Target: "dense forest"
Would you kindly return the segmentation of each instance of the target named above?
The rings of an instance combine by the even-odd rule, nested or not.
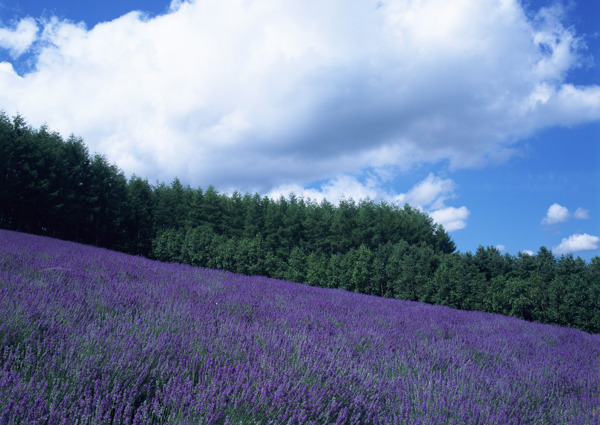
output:
[[[210,185],[206,189],[184,186],[177,178],[169,184],[152,184],[138,176],[127,177],[103,156],[90,154],[82,139],[72,136],[67,139],[43,126],[39,129],[32,129],[20,115],[12,118],[0,113],[0,227],[81,242],[165,261],[177,262],[253,275],[261,275],[330,288],[338,288],[380,296],[428,302],[468,310],[478,310],[509,315],[529,320],[575,327],[594,333],[600,333],[600,256],[587,262],[570,254],[557,258],[543,246],[536,255],[503,255],[494,247],[479,247],[475,253],[457,253],[453,242],[445,230],[424,213],[407,205],[402,207],[381,202],[342,200],[336,205],[326,201],[319,203],[292,195],[275,200],[255,194],[222,194]]]

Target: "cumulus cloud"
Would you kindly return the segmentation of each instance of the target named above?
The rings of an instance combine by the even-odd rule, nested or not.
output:
[[[442,208],[431,212],[430,214],[434,221],[439,224],[442,224],[447,231],[450,232],[462,229],[466,227],[466,221],[471,212],[466,208],[468,207],[463,206],[459,208],[451,207]]]
[[[552,248],[552,252],[557,255],[559,255],[576,252],[596,250],[600,249],[600,237],[591,235],[585,233],[583,234],[575,234],[563,239],[560,244]]]
[[[317,188],[306,188],[298,184],[292,184],[282,185],[269,192],[268,196],[276,200],[281,196],[286,197],[292,193],[317,202],[321,202],[324,200],[337,204],[341,199],[351,199],[358,201],[369,199],[388,201],[394,197],[380,188],[377,179],[368,179],[364,182],[359,181],[356,177],[347,175],[342,175],[330,180]]]
[[[522,253],[530,256],[535,256],[536,254],[537,253],[531,250],[523,250]]]
[[[465,228],[467,224],[466,221],[470,213],[466,205],[458,208],[446,206],[446,201],[456,197],[455,192],[455,184],[453,180],[440,178],[430,173],[427,178],[417,184],[406,193],[400,194],[394,197],[395,201],[400,204],[407,203],[420,209],[427,211],[436,223],[442,224],[447,231],[451,232]]]
[[[0,27],[0,47],[9,50],[10,54],[13,58],[17,58],[28,50],[36,40],[39,29],[36,21],[32,18],[24,18],[18,22],[15,27],[10,28],[4,27]]]
[[[502,244],[498,244],[497,246],[496,244],[496,249],[498,249],[498,251],[502,252],[506,250],[506,246]]]
[[[575,212],[572,215],[567,208],[557,203],[553,203],[549,208],[545,216],[542,220],[542,225],[550,225],[565,222],[572,218],[578,219],[582,219],[586,220],[590,218],[589,210],[581,207],[577,208]]]
[[[286,197],[291,193],[319,202],[325,199],[336,204],[340,199],[351,198],[357,201],[368,199],[383,201],[401,206],[408,204],[429,214],[436,224],[440,224],[449,232],[465,228],[470,212],[466,206],[456,207],[446,206],[445,201],[456,197],[455,192],[455,183],[450,179],[443,179],[431,173],[423,180],[415,185],[406,193],[399,194],[382,188],[385,175],[371,173],[362,181],[355,176],[343,175],[328,181],[316,188],[305,188],[298,184],[292,184],[282,185],[271,191],[268,196],[276,199],[282,196]]]
[[[558,223],[565,222],[570,218],[569,210],[565,207],[557,203],[553,203],[549,208],[546,215],[542,220],[542,224],[549,225]]]
[[[22,113],[35,127],[45,123],[64,134],[80,134],[93,151],[104,153],[126,172],[168,181],[176,175],[193,186],[213,184],[221,190],[239,189],[267,193],[284,185],[305,188],[318,181],[329,180],[332,192],[342,188],[355,198],[379,190],[338,176],[360,175],[365,169],[386,168],[398,173],[425,162],[448,161],[453,168],[470,167],[505,159],[515,152],[515,142],[537,130],[553,125],[569,125],[600,119],[600,86],[572,86],[564,78],[581,61],[582,43],[572,28],[564,25],[560,8],[545,8],[532,17],[517,0],[361,0],[303,1],[172,0],[169,13],[151,18],[135,12],[91,28],[58,19],[45,20],[39,33],[31,20],[3,33],[2,46],[17,55],[29,49],[35,52],[30,73],[20,75],[4,63],[0,68],[0,104],[8,114]],[[402,196],[446,216],[465,217],[463,207],[442,212],[452,189],[433,179]]]
[[[410,191],[405,194],[401,194],[396,197],[396,201],[401,204],[406,203],[420,207],[430,206],[430,208],[435,209],[442,208],[447,199],[454,197],[455,183],[450,179],[444,179],[437,177],[431,172],[427,178],[413,187]]]

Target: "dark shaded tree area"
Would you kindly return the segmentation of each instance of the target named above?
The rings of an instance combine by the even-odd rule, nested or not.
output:
[[[336,206],[326,201],[319,203],[292,195],[274,200],[254,194],[221,194],[213,187],[193,189],[176,179],[170,184],[150,185],[147,180],[134,176],[128,180],[118,168],[99,155],[90,155],[82,140],[73,136],[66,140],[44,127],[34,131],[20,116],[11,119],[0,113],[0,227],[92,244],[164,261],[179,262],[253,275],[262,275],[319,286],[342,289],[379,296],[428,302],[463,309],[505,314],[529,320],[575,327],[594,333],[600,332],[600,256],[588,263],[571,255],[556,258],[543,246],[535,256],[502,254],[493,247],[481,247],[474,253],[456,253],[454,244],[446,232],[427,215],[412,207],[345,199]]]
[[[128,183],[123,173],[100,155],[91,156],[82,140],[73,136],[64,141],[59,134],[50,132],[45,126],[36,131],[28,127],[23,118],[17,115],[12,121],[4,114],[0,114],[0,225],[5,228],[122,249],[126,240],[126,228],[129,210],[127,203]]]

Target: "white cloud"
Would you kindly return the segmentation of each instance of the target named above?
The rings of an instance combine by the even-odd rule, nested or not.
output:
[[[590,219],[590,217],[589,210],[585,209],[580,207],[575,211],[574,216],[577,219],[586,219],[584,220]]]
[[[590,219],[590,214],[589,210],[581,207],[577,208],[575,212],[572,215],[567,208],[557,203],[553,203],[549,208],[546,215],[542,220],[542,225],[550,225],[565,222],[572,218],[579,219]]]
[[[330,180],[332,194],[337,189],[351,190],[354,198],[382,190],[346,182],[340,175],[356,175],[369,168],[386,168],[400,172],[422,163],[448,160],[453,168],[469,167],[506,159],[516,151],[515,140],[552,125],[570,125],[600,119],[600,86],[572,86],[564,78],[581,61],[581,43],[571,27],[563,25],[562,12],[556,8],[545,9],[532,19],[515,0],[397,0],[385,2],[374,0],[290,1],[172,0],[168,14],[150,18],[134,12],[91,29],[54,19],[48,20],[32,46],[35,21],[22,21],[16,30],[7,30],[2,46],[18,56],[29,49],[34,52],[32,72],[21,76],[4,64],[0,70],[0,104],[8,114],[22,113],[35,127],[44,123],[66,135],[74,133],[82,136],[92,151],[103,152],[127,173],[169,181],[176,175],[193,186],[213,184],[221,190],[238,189],[268,193],[285,183],[303,188],[315,181]],[[404,196],[433,210],[443,210],[452,190],[440,179],[425,182]]]
[[[466,227],[466,221],[471,212],[464,206],[459,208],[451,207],[441,208],[430,213],[431,216],[436,223],[443,225],[446,231],[450,232],[462,229]]]
[[[446,207],[445,200],[454,198],[455,183],[450,179],[442,179],[431,174],[422,181],[418,183],[405,194],[399,194],[382,189],[382,182],[386,179],[379,174],[368,174],[363,182],[353,176],[343,175],[328,181],[317,188],[306,188],[297,184],[290,184],[282,185],[271,191],[267,196],[276,199],[282,196],[286,197],[291,193],[319,202],[326,199],[330,202],[337,203],[343,198],[352,198],[356,201],[368,199],[383,201],[401,206],[408,204],[429,214],[436,224],[440,224],[449,232],[465,228],[470,212],[466,206],[457,207]]]
[[[396,197],[396,201],[401,204],[406,203],[419,207],[429,207],[433,209],[442,208],[447,199],[454,197],[455,183],[450,179],[442,179],[430,173],[426,179],[416,185],[406,194],[401,194]]]
[[[537,253],[531,250],[523,250],[522,253],[530,256],[535,256],[536,254]]]
[[[557,255],[581,251],[600,250],[600,237],[590,235],[585,233],[583,234],[575,234],[563,239],[559,245],[552,248],[553,253]]]
[[[498,249],[498,251],[502,252],[506,250],[506,246],[501,244],[497,244],[499,245],[496,245],[496,249]]]
[[[187,3],[187,1],[185,0],[172,0],[169,7],[169,11],[171,12],[175,12],[179,10],[183,5]]]
[[[456,198],[454,180],[437,177],[430,173],[427,178],[417,184],[406,193],[395,196],[394,199],[396,203],[401,204],[407,203],[420,209],[427,211],[436,223],[443,225],[448,232],[459,230],[465,228],[467,224],[466,221],[471,212],[464,206],[459,208],[451,207],[447,207],[445,203],[449,199]]]
[[[281,196],[287,197],[290,193],[318,202],[325,200],[336,204],[343,198],[347,199],[351,198],[356,201],[370,199],[374,200],[376,199],[389,201],[392,196],[379,188],[378,182],[371,180],[362,183],[355,177],[346,175],[342,175],[325,183],[319,188],[306,188],[297,184],[292,184],[282,185],[269,192],[268,196],[276,200]]]
[[[549,208],[546,215],[542,220],[542,224],[549,225],[558,223],[565,222],[570,218],[569,210],[565,207],[557,203],[553,203]]]
[[[18,22],[15,28],[0,27],[0,47],[8,50],[13,58],[17,58],[27,51],[35,41],[37,38],[38,26],[33,18],[24,18]]]

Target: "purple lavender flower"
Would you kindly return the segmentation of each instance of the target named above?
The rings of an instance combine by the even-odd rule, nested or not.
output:
[[[0,424],[50,423],[135,424],[355,424],[600,424],[600,337],[572,329],[526,322],[514,318],[370,296],[181,265],[162,263],[78,244],[0,230]]]

